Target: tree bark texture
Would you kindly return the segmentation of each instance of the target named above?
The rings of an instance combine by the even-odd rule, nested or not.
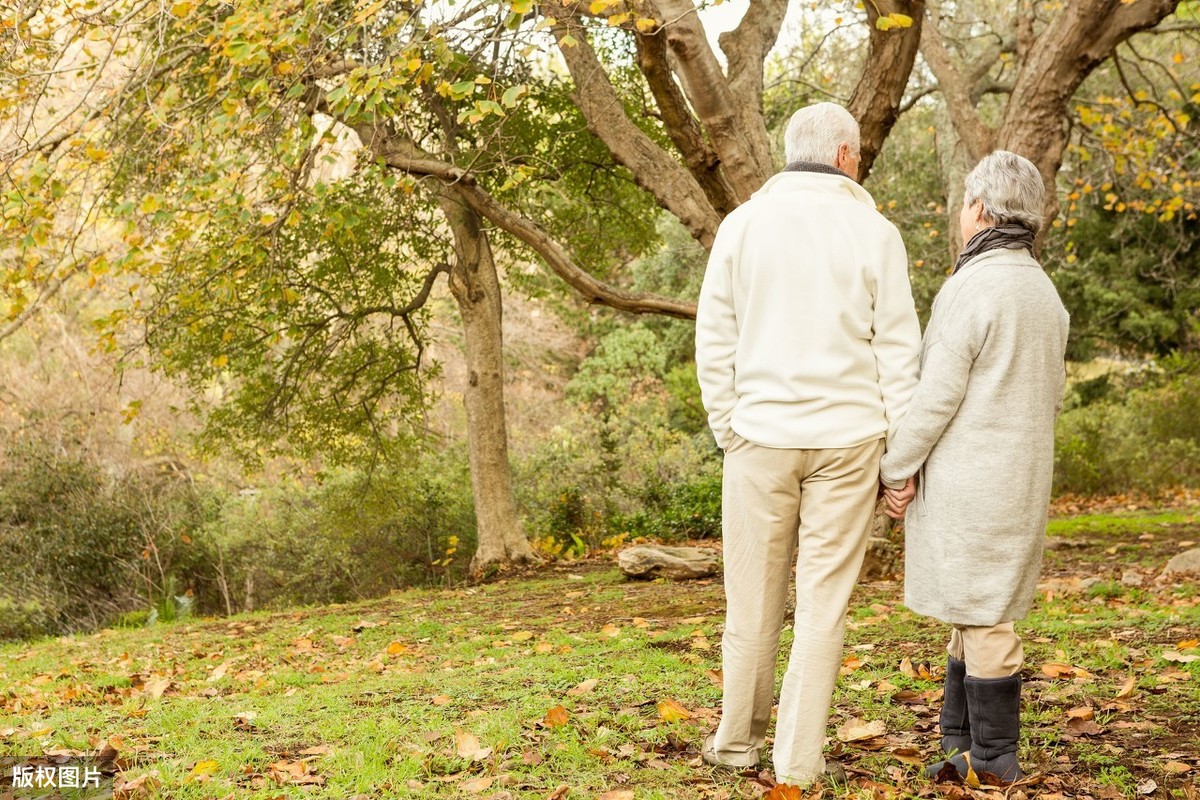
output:
[[[463,320],[468,381],[465,397],[468,433],[469,459],[477,525],[477,547],[469,569],[478,576],[489,567],[505,563],[528,563],[536,558],[518,518],[508,457],[504,393],[502,318],[502,301],[499,282],[490,246],[479,216],[448,189],[443,195],[441,207],[453,233],[456,257],[450,273],[449,284]]]
[[[864,70],[848,104],[848,110],[859,121],[861,136],[859,181],[865,181],[888,135],[898,119],[902,100],[919,48],[924,18],[925,0],[880,0],[879,4],[866,3],[868,23],[871,29],[868,54]],[[912,26],[905,29],[878,30],[875,20],[890,13],[903,13],[914,19]]]

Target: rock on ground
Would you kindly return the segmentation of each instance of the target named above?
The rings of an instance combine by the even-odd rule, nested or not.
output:
[[[666,577],[678,580],[699,578],[711,576],[716,572],[718,564],[717,555],[713,551],[699,548],[650,545],[637,545],[621,552],[618,557],[618,567],[627,577],[648,579],[658,577]]]
[[[1200,548],[1194,548],[1182,552],[1173,557],[1164,568],[1163,575],[1170,576],[1178,574],[1189,573],[1200,575]]]

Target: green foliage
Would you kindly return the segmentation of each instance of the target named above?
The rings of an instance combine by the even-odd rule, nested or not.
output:
[[[1055,491],[1085,494],[1117,494],[1133,489],[1151,491],[1179,485],[1200,486],[1200,374],[1195,361],[1174,361],[1158,380],[1109,399],[1068,410],[1061,415],[1056,430]]]
[[[11,443],[0,462],[0,599],[6,603],[5,617],[25,619],[24,623],[4,626],[22,635],[85,629],[102,625],[127,610],[174,603],[177,595],[200,589],[204,582],[205,546],[197,533],[206,513],[187,484],[135,475],[114,476],[82,450],[64,449],[57,443],[29,436]]]
[[[222,581],[230,593],[230,605],[235,609],[346,601],[385,594],[396,587],[449,580],[462,574],[475,542],[473,510],[465,459],[453,449],[445,454],[411,454],[404,468],[378,468],[373,474],[347,469],[333,471],[315,486],[284,480],[229,500],[208,532],[220,552]]]

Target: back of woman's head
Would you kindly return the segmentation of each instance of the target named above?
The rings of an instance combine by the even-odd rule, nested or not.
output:
[[[1045,187],[1041,174],[1031,161],[1013,152],[998,150],[983,158],[966,177],[964,204],[970,206],[977,202],[983,202],[983,219],[998,225],[1017,224],[1037,233],[1042,226],[1045,206]]]

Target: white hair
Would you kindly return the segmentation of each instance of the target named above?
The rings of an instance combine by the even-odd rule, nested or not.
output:
[[[814,162],[834,166],[836,161],[838,150],[841,144],[848,144],[853,153],[858,153],[860,146],[860,132],[858,123],[844,107],[828,102],[821,102],[797,110],[790,119],[785,134],[785,155],[788,163],[803,162]]]
[[[1031,161],[1013,152],[998,150],[983,158],[966,177],[964,204],[969,207],[979,201],[983,204],[982,219],[998,225],[1018,224],[1036,233],[1042,228],[1045,205],[1045,186],[1041,174]]]

